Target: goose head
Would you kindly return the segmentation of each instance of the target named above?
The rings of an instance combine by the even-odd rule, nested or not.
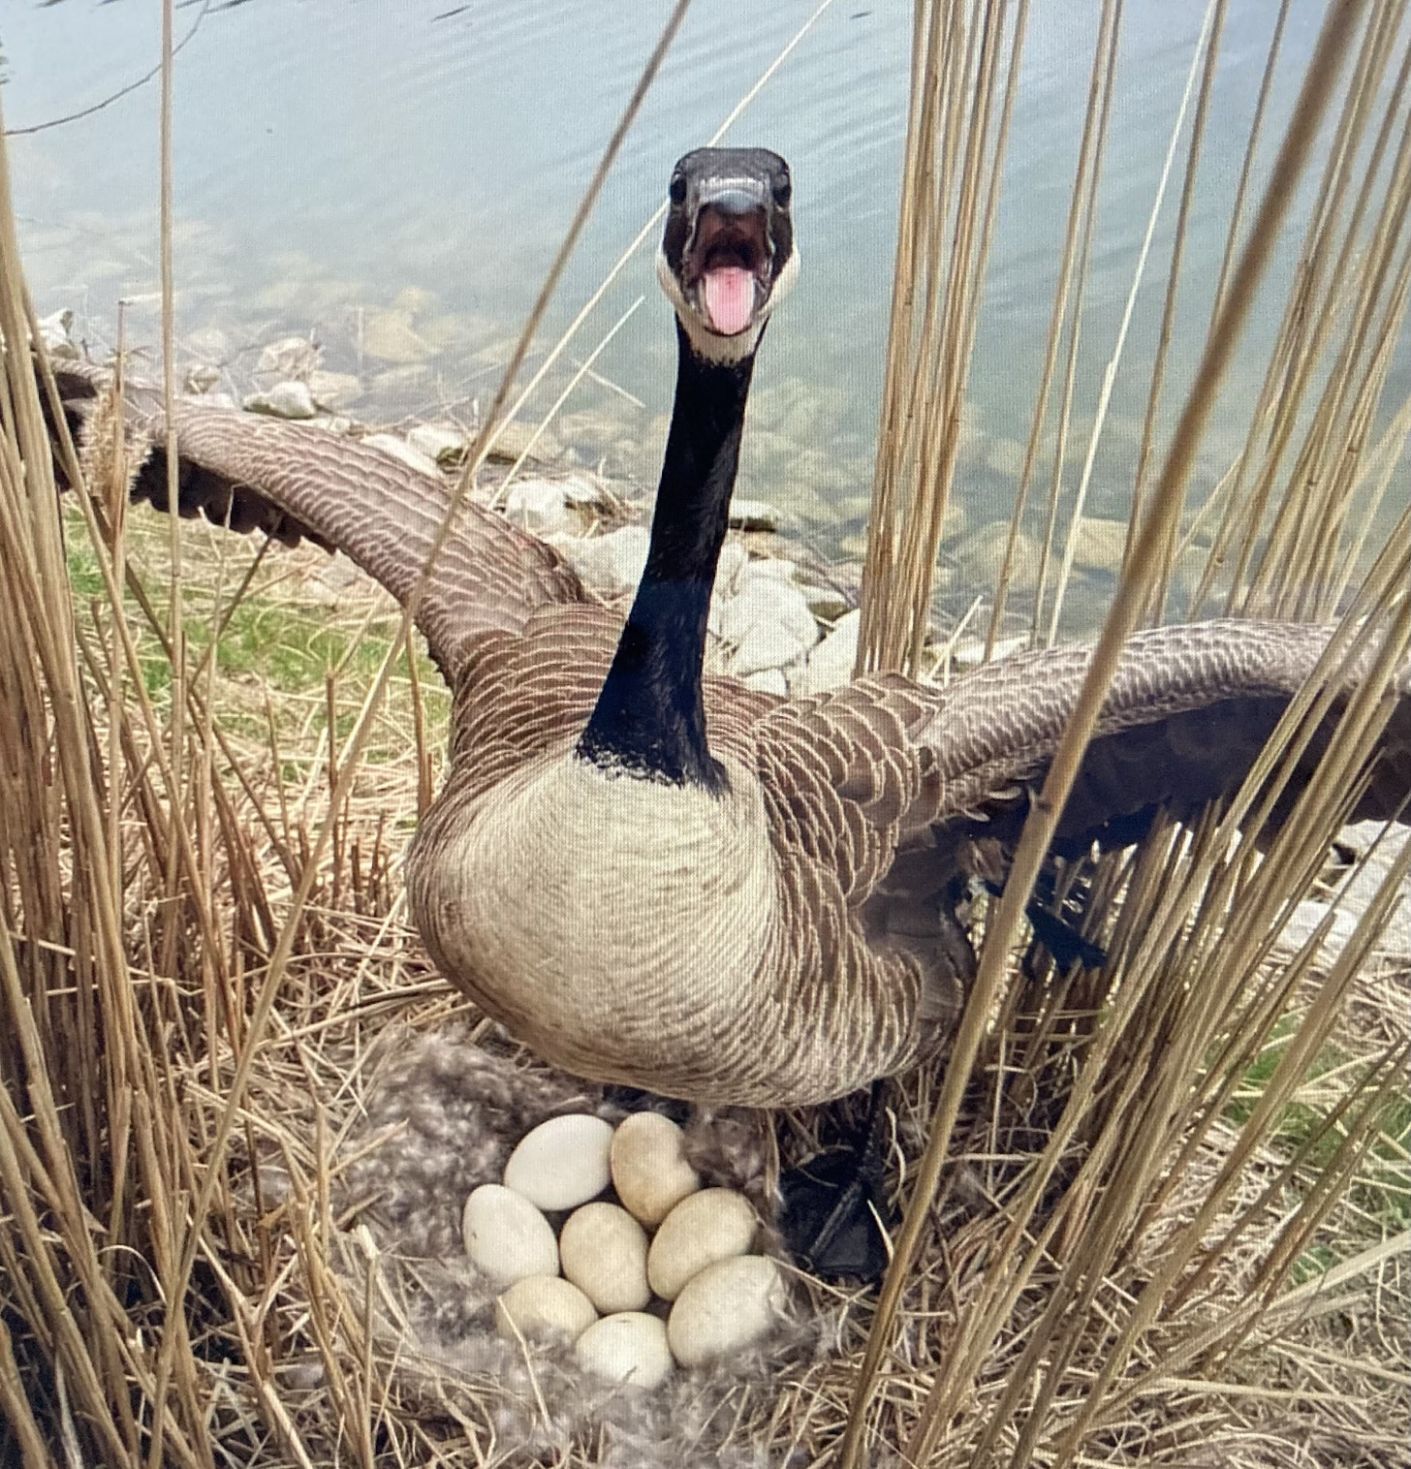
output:
[[[754,354],[770,314],[791,288],[799,268],[791,214],[792,185],[788,165],[780,155],[762,148],[701,148],[685,154],[676,164],[669,184],[667,217],[657,259],[658,277],[697,356],[718,363],[735,363]]]

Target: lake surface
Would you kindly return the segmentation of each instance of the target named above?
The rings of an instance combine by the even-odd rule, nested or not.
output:
[[[248,388],[261,345],[293,333],[320,341],[328,369],[359,374],[362,391],[349,411],[370,422],[469,415],[487,396],[588,177],[669,8],[664,0],[251,0],[179,8],[176,107],[178,333],[184,355],[227,368],[233,388]],[[780,503],[830,556],[858,554],[880,397],[905,117],[911,6],[897,0],[833,0],[726,139],[772,146],[792,161],[803,274],[762,355],[742,490]],[[1007,518],[1039,371],[1088,82],[1098,5],[1035,0],[971,387],[970,431],[960,465],[956,531]],[[98,348],[112,343],[118,298],[130,299],[129,341],[157,343],[157,92],[153,80],[88,116],[10,140],[29,279],[41,313],[73,307],[77,334]],[[549,346],[658,204],[675,156],[704,140],[816,9],[815,0],[696,0],[623,151],[554,304],[541,346]],[[1127,0],[1121,63],[1083,321],[1078,419],[1091,418],[1202,19],[1195,0]],[[148,73],[158,59],[158,6],[133,0],[7,0],[0,18],[6,125],[14,132],[85,110]],[[669,399],[675,346],[652,268],[653,239],[623,273],[564,358],[580,363],[639,296],[645,298],[565,405],[559,435],[586,461],[650,485]],[[1201,341],[1277,4],[1248,0],[1231,7],[1193,216],[1167,402],[1178,404]],[[1182,153],[1129,339],[1088,509],[1098,517],[1124,514],[1157,329]],[[1282,293],[1263,310],[1199,474],[1209,482],[1242,432],[1259,351],[1276,322]],[[1323,12],[1322,0],[1295,0],[1265,138],[1277,139]],[[566,376],[557,372],[528,412],[545,412]],[[1078,622],[1092,618],[1097,596],[1075,603]]]

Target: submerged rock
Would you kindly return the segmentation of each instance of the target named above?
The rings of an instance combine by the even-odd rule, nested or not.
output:
[[[306,382],[317,367],[320,357],[320,349],[306,337],[290,336],[266,344],[261,350],[255,370],[256,374],[275,379],[295,379]]]

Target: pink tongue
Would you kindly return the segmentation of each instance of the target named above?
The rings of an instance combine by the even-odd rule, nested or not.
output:
[[[739,267],[717,267],[706,272],[704,278],[706,306],[712,329],[722,335],[736,335],[749,325],[754,305],[754,279],[751,271]]]

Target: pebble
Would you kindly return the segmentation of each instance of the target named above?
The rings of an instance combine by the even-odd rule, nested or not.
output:
[[[257,392],[244,397],[243,406],[248,411],[291,420],[312,419],[318,410],[307,382],[290,380],[278,383],[265,392]]]
[[[673,1362],[665,1324],[656,1317],[642,1312],[632,1311],[606,1316],[588,1327],[576,1341],[574,1351],[580,1365],[594,1374],[613,1382],[642,1389],[651,1389],[660,1385],[672,1372]]]
[[[565,1222],[558,1242],[564,1276],[578,1286],[599,1311],[605,1314],[638,1311],[647,1305],[652,1295],[647,1276],[648,1241],[644,1229],[625,1208],[606,1202],[595,1202],[579,1207]]]
[[[613,1141],[613,1127],[605,1120],[585,1113],[550,1118],[525,1134],[510,1155],[503,1174],[503,1183],[544,1211],[573,1209],[604,1192],[610,1180],[609,1151]]]
[[[652,1290],[665,1300],[674,1301],[688,1282],[708,1266],[720,1260],[745,1254],[751,1249],[758,1226],[754,1210],[743,1195],[726,1188],[710,1188],[689,1195],[673,1208],[660,1225],[647,1256],[647,1276]]]
[[[657,1226],[681,1200],[700,1189],[701,1179],[686,1157],[684,1132],[674,1121],[654,1111],[642,1111],[627,1116],[613,1134],[610,1152],[611,1181],[623,1205],[642,1225]]]
[[[764,1339],[784,1317],[787,1307],[787,1291],[777,1262],[764,1256],[747,1255],[718,1261],[698,1273],[684,1286],[672,1309],[667,1324],[668,1343],[676,1362],[689,1369],[746,1349]]]
[[[592,1304],[578,1287],[561,1277],[545,1275],[522,1277],[497,1299],[495,1307],[496,1324],[499,1335],[513,1340],[517,1332],[529,1341],[575,1340],[599,1318]]]
[[[558,1274],[559,1250],[551,1226],[540,1211],[522,1195],[502,1185],[488,1184],[477,1187],[468,1197],[463,1214],[463,1233],[467,1253],[474,1267],[494,1280],[505,1284],[530,1276]]]
[[[366,437],[362,442],[382,450],[422,473],[439,480],[441,476],[436,462],[396,435],[388,433],[376,433]]]
[[[435,424],[424,424],[412,429],[407,436],[407,443],[429,459],[439,464],[455,464],[464,459],[467,448],[466,436],[454,426]]]

